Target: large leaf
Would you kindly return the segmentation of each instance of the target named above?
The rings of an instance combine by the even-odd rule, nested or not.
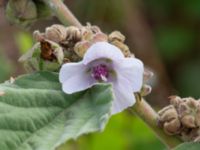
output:
[[[200,143],[184,143],[182,144],[173,150],[199,150],[200,148]]]
[[[16,79],[14,83],[8,82],[0,85],[1,96],[0,97],[0,150],[53,150],[65,142],[70,139],[75,139],[79,136],[86,133],[102,130],[109,117],[111,105],[113,97],[110,85],[97,85],[90,89],[85,91],[70,95],[65,94],[61,91],[61,87],[58,78],[58,74],[47,72],[39,72],[34,74],[22,76]],[[2,96],[2,90],[4,93]]]

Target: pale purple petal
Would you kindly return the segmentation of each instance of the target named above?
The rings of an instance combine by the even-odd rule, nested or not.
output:
[[[127,82],[121,83],[123,82],[116,82],[118,83],[113,83],[113,87],[115,96],[115,98],[113,102],[111,113],[114,114],[122,112],[123,110],[135,104],[136,100],[135,101],[135,97],[132,91],[132,89],[129,85],[129,83],[127,86]]]
[[[124,58],[124,56],[120,49],[113,45],[106,42],[98,42],[94,44],[87,50],[87,51],[83,59],[83,63],[86,65],[94,60],[100,59],[102,58],[106,58],[112,60],[119,60]]]
[[[81,62],[77,62],[79,63],[67,63],[62,66],[59,73],[59,79],[61,83],[63,83],[71,77],[72,77],[81,73],[85,72],[86,68],[86,66]]]
[[[121,61],[117,62],[114,62],[114,66],[115,70],[117,73],[117,78],[120,78],[122,80],[126,80],[127,84],[129,84],[132,88],[132,92],[135,92],[140,91],[141,88],[143,83],[143,76],[144,68],[143,64],[139,59],[133,58],[126,58]],[[118,82],[122,82],[124,81],[120,81]]]
[[[95,84],[95,82],[91,77],[90,75],[82,72],[83,73],[78,72],[77,74],[72,76],[66,80],[65,81],[62,85],[62,88],[65,93],[70,94],[77,92],[82,91],[91,87]]]

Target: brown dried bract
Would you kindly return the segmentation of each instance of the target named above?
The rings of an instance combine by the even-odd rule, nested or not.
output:
[[[40,54],[41,58],[43,58],[45,60],[54,61],[52,60],[56,59],[56,57],[53,52],[54,51],[51,45],[48,41],[44,40],[43,40],[40,42],[41,46],[41,56]]]

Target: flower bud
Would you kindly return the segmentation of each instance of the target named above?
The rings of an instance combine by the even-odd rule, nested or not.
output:
[[[11,23],[19,25],[23,27],[26,27],[32,24],[37,18],[37,8],[35,4],[32,0],[9,0],[6,7],[6,16],[7,18]]]
[[[146,82],[151,78],[152,78],[154,74],[153,73],[153,72],[146,68],[145,67],[143,78],[144,82]]]
[[[182,116],[181,122],[185,127],[190,128],[195,128],[196,127],[195,122],[195,117],[193,116],[187,115],[183,117]]]
[[[92,44],[87,41],[81,41],[83,42],[79,42],[75,45],[74,50],[77,55],[82,58],[83,58],[83,57],[87,50],[91,45]]]
[[[125,44],[119,41],[115,40],[116,41],[112,41],[111,44],[115,45],[117,47],[121,50],[125,57],[131,57],[131,53],[128,46]]]
[[[107,35],[101,32],[97,33],[93,36],[92,43],[100,42],[104,42],[108,40],[108,39]]]
[[[170,105],[171,103],[176,109],[178,107],[181,102],[181,98],[178,96],[171,96],[169,97],[170,101]]]
[[[150,94],[152,90],[151,86],[144,84],[140,92],[141,96],[144,96],[142,97],[149,95]]]
[[[118,41],[124,43],[125,39],[125,37],[121,32],[117,31],[113,31],[108,37],[108,41],[112,43],[112,42],[117,40]]]
[[[33,32],[33,39],[38,42],[43,41],[41,40],[45,39],[45,34],[43,33],[39,33],[41,32],[37,30]]]
[[[93,34],[92,30],[88,29],[90,28],[84,27],[81,29],[82,40],[89,41],[91,41],[93,38],[94,32]]]
[[[161,124],[162,125],[164,130],[167,134],[172,135],[176,134],[180,131],[181,125],[180,121],[179,121],[177,112],[174,106],[173,105],[169,105],[158,112],[159,118],[159,124]]]
[[[51,71],[58,71],[61,66],[63,62],[64,58],[63,49],[56,43],[52,41],[46,40],[42,40],[44,41],[38,42],[34,45],[32,49],[31,49],[19,59],[19,61],[24,63],[25,67],[29,72],[42,70]]]
[[[68,41],[72,41],[76,42],[80,41],[82,37],[81,36],[81,32],[79,28],[74,26],[69,26],[71,27],[67,27],[66,30],[66,37]]]
[[[58,43],[65,40],[67,36],[67,31],[65,27],[61,25],[59,25],[55,24],[57,25],[53,25],[51,26],[46,28],[45,32],[45,36],[47,39],[55,42]]]

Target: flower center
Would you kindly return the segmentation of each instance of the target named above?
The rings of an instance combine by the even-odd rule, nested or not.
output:
[[[100,64],[98,65],[93,67],[92,70],[92,74],[91,74],[94,79],[99,81],[103,81],[106,82],[108,77],[109,77],[109,71],[108,67],[104,64]]]

